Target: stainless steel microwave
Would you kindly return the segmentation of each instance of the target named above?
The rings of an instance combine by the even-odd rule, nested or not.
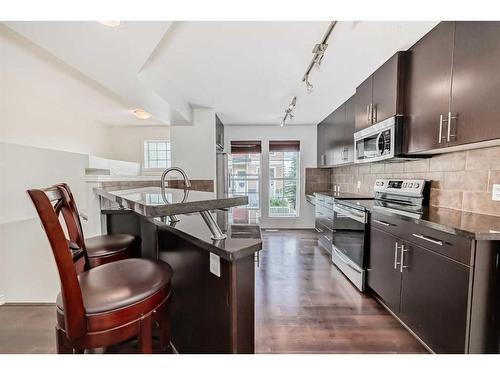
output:
[[[402,155],[403,139],[402,135],[403,116],[394,116],[367,128],[354,133],[354,163],[373,162],[390,159],[409,159]]]

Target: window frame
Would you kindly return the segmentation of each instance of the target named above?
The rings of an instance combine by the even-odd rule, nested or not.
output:
[[[142,169],[146,172],[162,172],[167,168],[171,167],[172,159],[172,154],[171,156],[172,151],[171,144],[170,140],[166,139],[147,139],[143,141],[143,158]],[[166,167],[150,167],[146,166],[150,163],[149,157],[149,143],[166,143]],[[162,160],[164,159],[156,159],[156,161]]]
[[[287,219],[296,218],[300,217],[300,197],[301,175],[301,155],[300,150],[296,151],[281,151],[279,152],[297,153],[297,166],[296,173],[294,177],[276,177],[276,171],[274,177],[271,177],[271,169],[276,169],[276,166],[272,166],[271,164],[273,161],[271,156],[276,156],[276,152],[269,152],[268,163],[268,199],[268,217],[274,219],[281,219],[279,218]],[[296,183],[295,206],[295,213],[288,215],[273,215],[271,212],[271,199],[273,195],[271,189],[271,183],[275,180],[274,188],[274,192],[277,190],[276,185],[276,181],[283,181],[283,191],[285,188],[285,181],[293,181]],[[284,190],[283,195],[284,197]]]

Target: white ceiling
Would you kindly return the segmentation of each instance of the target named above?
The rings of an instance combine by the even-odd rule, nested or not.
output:
[[[438,22],[339,22],[333,32],[321,68],[311,73],[311,81],[316,88],[308,96],[301,79],[312,57],[311,49],[321,40],[329,22],[205,22],[188,22],[125,22],[123,27],[115,29],[106,27],[96,22],[6,22],[7,26],[31,40],[135,106],[141,106],[153,113],[156,119],[166,124],[183,124],[191,120],[191,107],[213,107],[225,124],[278,124],[286,107],[294,95],[298,95],[294,124],[316,124],[356,91],[355,87],[398,50],[405,50],[432,28]]]

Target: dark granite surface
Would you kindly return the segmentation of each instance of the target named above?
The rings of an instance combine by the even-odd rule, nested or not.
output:
[[[500,240],[500,217],[480,214],[430,206],[426,208],[419,215],[413,212],[405,215],[390,210],[384,207],[378,206],[375,201],[365,200],[348,200],[347,203],[360,205],[372,213],[376,213],[387,216],[391,216],[403,220],[426,226],[433,229],[456,235],[479,240]]]
[[[218,255],[222,258],[231,261],[239,259],[250,255],[262,249],[262,244],[260,228],[258,225],[237,225],[228,223],[228,217],[227,212],[217,212],[213,213],[220,227],[227,236],[225,240],[211,240],[211,233],[202,218],[199,214],[186,214],[177,216],[180,221],[175,223],[170,223],[169,217],[157,218],[151,220],[162,229],[167,230],[184,239],[191,242],[197,246]]]
[[[167,201],[165,202],[162,196],[160,187],[153,187],[119,190],[114,190],[98,188],[94,189],[95,193],[109,201],[117,204],[122,208],[127,208],[147,217],[155,217],[197,212],[208,210],[219,209],[245,205],[248,203],[248,196],[234,196],[227,195],[223,197],[217,197],[215,193],[202,191],[169,188],[165,189]]]

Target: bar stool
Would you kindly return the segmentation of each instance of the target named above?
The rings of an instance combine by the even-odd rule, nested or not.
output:
[[[77,227],[73,237],[70,241],[69,246],[72,251],[77,251],[80,249],[85,249],[87,253],[89,267],[91,268],[114,261],[138,256],[141,241],[140,238],[129,234],[115,234],[101,235],[84,239],[82,226],[76,203],[68,184],[62,183],[57,185],[59,188],[63,189],[63,193],[68,205],[72,211],[72,216],[77,224]]]
[[[58,270],[62,290],[56,299],[57,309],[56,340],[58,353],[83,353],[85,349],[105,347],[119,343],[134,337],[138,338],[140,353],[152,353],[152,329],[154,324],[158,324],[160,329],[160,344],[165,351],[170,342],[170,323],[168,311],[170,302],[172,270],[170,266],[164,262],[137,258],[119,260],[92,268],[88,266],[87,250],[83,246],[76,251],[71,251],[58,215],[62,212],[68,233],[71,238],[79,240],[77,234],[80,227],[77,213],[69,202],[66,188],[59,184],[45,190],[33,189],[27,192],[34,204],[52,249]],[[82,272],[78,273],[73,263],[83,259],[84,267]]]

